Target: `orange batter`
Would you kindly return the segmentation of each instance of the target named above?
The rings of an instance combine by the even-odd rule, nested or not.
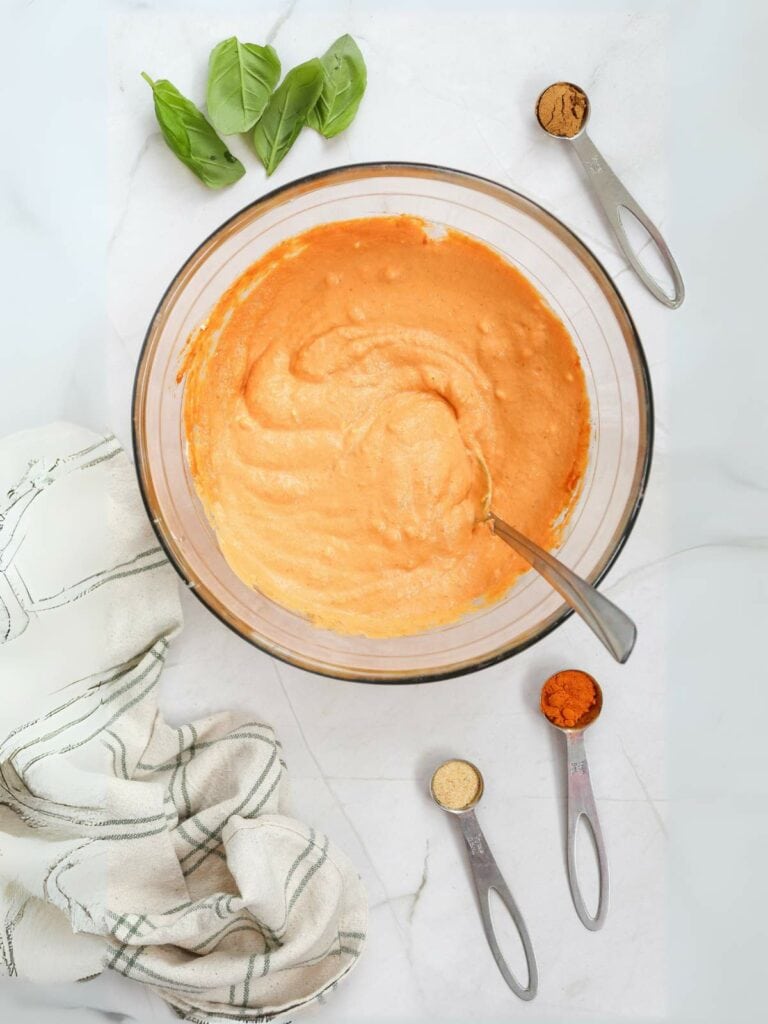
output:
[[[282,605],[338,632],[379,637],[406,635],[455,620],[475,604],[499,597],[528,566],[482,523],[491,477],[493,510],[542,546],[553,547],[584,470],[589,439],[589,410],[582,367],[566,329],[527,280],[492,250],[455,231],[434,235],[415,217],[379,217],[320,226],[277,247],[246,271],[222,297],[205,325],[190,341],[185,360],[184,413],[190,463],[196,487],[226,560],[243,580]]]

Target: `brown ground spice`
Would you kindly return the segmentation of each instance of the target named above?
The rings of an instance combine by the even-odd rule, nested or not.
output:
[[[551,134],[561,137],[571,138],[578,134],[583,126],[587,112],[587,96],[581,89],[569,83],[556,83],[547,88],[540,96],[537,106],[537,117],[542,127]]]

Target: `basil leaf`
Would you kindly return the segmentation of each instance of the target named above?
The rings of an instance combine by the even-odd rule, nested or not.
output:
[[[246,132],[251,129],[261,116],[280,77],[281,65],[277,54],[272,47],[240,42],[233,36],[219,43],[210,54],[207,90],[207,107],[210,118],[217,131],[224,135]]]
[[[334,41],[321,59],[324,75],[323,88],[316,105],[308,117],[308,124],[327,138],[335,136],[347,127],[355,116],[367,84],[367,71],[364,59],[354,39],[347,34]]]
[[[271,175],[290,149],[306,121],[308,112],[314,107],[323,86],[323,68],[319,59],[315,58],[291,69],[273,94],[264,113],[254,129],[253,141],[256,151],[268,174]]]
[[[146,73],[141,73],[153,90],[155,114],[166,142],[179,159],[185,164],[210,188],[219,188],[234,182],[244,175],[245,169],[240,161],[231,154],[202,113],[167,80],[152,81]]]

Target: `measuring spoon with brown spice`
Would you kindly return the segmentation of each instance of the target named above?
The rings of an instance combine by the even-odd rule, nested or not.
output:
[[[566,82],[557,82],[547,87],[539,96],[536,106],[536,117],[541,128],[551,136],[571,143],[583,166],[622,251],[639,278],[656,298],[670,308],[678,308],[683,301],[685,293],[682,277],[673,256],[657,228],[620,181],[586,133],[586,127],[590,112],[590,104],[586,93],[579,86]],[[642,264],[622,222],[622,209],[634,216],[647,231],[671,277],[674,292],[669,294]]]

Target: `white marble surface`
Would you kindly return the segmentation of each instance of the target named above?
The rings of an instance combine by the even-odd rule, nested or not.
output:
[[[186,630],[174,646],[163,683],[163,709],[175,723],[225,706],[251,709],[273,721],[284,742],[298,815],[330,833],[356,863],[368,887],[371,907],[368,946],[354,974],[311,1019],[326,1022],[559,1020],[756,1020],[759,994],[759,920],[765,904],[766,778],[759,751],[768,703],[756,671],[766,600],[765,360],[763,334],[765,150],[750,110],[766,23],[756,4],[743,3],[726,18],[724,5],[493,2],[233,2],[4,2],[1,9],[8,64],[0,92],[9,115],[0,178],[4,304],[1,432],[63,416],[128,437],[132,372],[149,317],[169,278],[202,238],[253,197],[303,174],[343,163],[380,159],[428,161],[476,171],[528,194],[564,219],[592,246],[623,289],[646,347],[657,401],[657,440],[651,484],[636,530],[604,588],[635,616],[641,635],[630,664],[618,668],[574,619],[522,656],[472,677],[416,687],[374,687],[322,680],[277,663],[238,640],[185,593]],[[275,43],[286,67],[315,55],[344,30],[356,35],[369,65],[369,90],[354,126],[331,143],[305,132],[270,182],[237,139],[249,174],[229,190],[209,194],[170,154],[159,135],[141,70],[166,78],[201,102],[208,50],[226,35]],[[611,868],[611,911],[603,932],[587,934],[571,909],[563,864],[562,750],[535,710],[537,688],[550,671],[580,664],[605,686],[605,714],[587,740]],[[618,254],[567,151],[538,133],[530,112],[539,89],[558,77],[583,83],[592,98],[592,136],[678,253],[690,294],[683,309],[671,314],[649,297]],[[488,787],[480,815],[490,843],[527,917],[541,968],[540,998],[524,1007],[506,989],[485,946],[458,834],[424,795],[430,768],[445,754],[465,755],[482,766]],[[50,988],[5,983],[0,996],[8,1020],[171,1020],[170,1010],[137,986],[111,975],[90,983]],[[29,66],[36,45],[44,46],[45,61]],[[735,697],[751,703],[746,716],[731,706]],[[719,135],[707,131],[709,116],[722,121]],[[36,283],[42,273],[50,285],[43,300]]]

